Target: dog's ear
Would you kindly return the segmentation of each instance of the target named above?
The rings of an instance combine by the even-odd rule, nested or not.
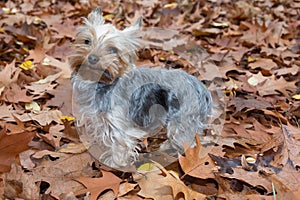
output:
[[[142,17],[139,17],[135,24],[132,26],[135,27],[139,29],[142,25]]]
[[[128,41],[137,49],[141,48],[142,44],[141,37],[142,35],[140,29],[142,25],[142,17],[139,17],[137,21],[131,26],[123,30],[122,32],[126,39]]]
[[[102,11],[101,7],[98,7],[95,9],[89,14],[87,19],[90,24],[94,26],[103,25],[105,21],[105,20],[102,15]]]
[[[142,24],[142,17],[139,17],[137,21],[131,26],[125,29],[124,28],[124,32],[131,32],[132,33],[137,31],[141,28]]]

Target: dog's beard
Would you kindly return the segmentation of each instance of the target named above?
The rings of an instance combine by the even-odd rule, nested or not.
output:
[[[82,64],[78,67],[77,74],[84,80],[88,80],[94,82],[100,82],[106,84],[112,84],[116,78],[117,78],[123,74],[124,69],[120,68],[122,66],[118,61],[117,59],[113,59],[113,61],[110,61],[93,65],[91,64],[86,60],[84,60]]]

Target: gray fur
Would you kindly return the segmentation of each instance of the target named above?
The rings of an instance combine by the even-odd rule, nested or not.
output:
[[[197,79],[182,71],[176,70],[137,68],[128,72],[117,80],[113,85],[105,85],[100,83],[83,80],[78,76],[74,76],[72,80],[73,88],[76,101],[75,104],[80,106],[76,115],[81,117],[77,119],[77,126],[90,137],[90,141],[96,142],[102,148],[103,152],[99,159],[105,164],[109,166],[118,168],[126,166],[137,160],[139,147],[142,138],[144,138],[155,135],[161,126],[167,126],[167,132],[168,142],[163,145],[163,150],[173,148],[179,151],[183,151],[183,143],[190,145],[194,144],[195,133],[201,134],[203,130],[207,127],[206,122],[212,111],[212,98],[209,92],[203,84]],[[172,93],[175,95],[179,102],[179,110],[165,123],[167,113],[162,111],[162,107],[158,107],[156,111],[154,109],[151,123],[146,127],[137,125],[133,120],[129,110],[132,95],[139,87],[150,83],[156,83],[166,88],[170,88]]]

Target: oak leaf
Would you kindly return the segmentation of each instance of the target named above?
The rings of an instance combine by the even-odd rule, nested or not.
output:
[[[48,124],[49,124],[54,121],[55,122],[61,124],[61,118],[62,114],[61,111],[57,110],[44,110],[37,113],[28,113],[20,115],[16,114],[15,115],[17,118],[23,122],[32,121],[32,120],[37,121],[40,125],[44,126]]]
[[[276,67],[277,67],[277,64],[271,59],[262,58],[255,60],[255,62],[249,64],[249,67],[253,69],[260,68],[264,69],[265,70],[270,71]]]
[[[75,179],[78,182],[84,185],[87,188],[84,190],[78,191],[77,194],[80,194],[85,193],[89,191],[91,194],[90,200],[96,200],[101,193],[106,190],[113,190],[115,197],[118,195],[120,183],[122,182],[122,179],[119,178],[112,173],[103,170],[102,173],[103,176],[99,178],[92,178],[82,177]]]
[[[208,155],[208,154],[203,152],[205,151],[203,148],[200,142],[199,136],[197,133],[196,138],[196,146],[194,147],[188,148],[185,152],[185,156],[179,156],[179,162],[182,169],[185,173],[191,176],[204,179],[210,178],[214,178],[213,168],[215,167],[212,160],[211,159]]]
[[[9,171],[11,164],[15,162],[16,160],[16,156],[20,153],[28,149],[29,149],[28,143],[32,140],[35,135],[35,132],[27,131],[21,132],[23,133],[14,134],[10,135],[6,133],[6,129],[4,127],[0,132],[0,172],[2,172]]]
[[[84,189],[83,185],[74,180],[74,179],[81,176],[94,176],[98,175],[98,171],[92,169],[92,165],[93,159],[91,155],[87,152],[80,154],[69,154],[61,153],[53,151],[44,150],[42,151],[38,151],[28,157],[23,157],[24,160],[30,159],[34,163],[36,167],[30,170],[33,178],[36,183],[45,182],[49,185],[45,190],[45,194],[59,195]]]
[[[17,83],[13,83],[5,90],[4,91],[1,98],[2,99],[7,102],[14,103],[27,102],[31,102],[32,100],[32,96],[28,96],[27,93],[27,89],[20,88],[22,87],[16,84]]]
[[[15,164],[13,164],[11,169],[10,172],[5,174],[3,179],[4,185],[4,192],[5,196],[11,199],[16,199],[20,198],[25,199],[32,199],[34,200],[39,199],[39,188],[35,183],[35,181],[33,177],[25,173],[24,172],[21,167]]]
[[[183,198],[189,200],[202,200],[206,199],[206,196],[195,191],[186,186],[180,179],[177,174],[172,171],[169,172],[165,169],[159,164],[155,163],[156,168],[151,171],[146,172],[142,178],[136,181],[139,185],[141,189],[138,194],[143,197],[148,198],[153,198],[154,200],[158,200],[162,199],[167,200],[172,200],[177,197],[183,194]]]
[[[6,65],[3,70],[0,70],[0,86],[7,86],[12,83],[17,81],[19,74],[21,71],[20,69],[15,67],[15,60],[9,64]]]

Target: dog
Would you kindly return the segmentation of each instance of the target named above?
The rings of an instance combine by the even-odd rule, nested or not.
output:
[[[208,125],[207,121],[213,110],[213,100],[209,91],[201,81],[181,70],[156,69],[143,67],[136,67],[135,62],[137,58],[136,52],[143,48],[143,41],[140,36],[141,18],[133,25],[120,31],[112,25],[105,23],[100,7],[90,13],[84,20],[84,26],[80,27],[74,42],[75,53],[68,59],[73,70],[72,78],[73,98],[73,110],[78,130],[84,140],[97,145],[98,149],[98,159],[104,164],[110,167],[119,169],[133,164],[138,158],[144,145],[143,140],[157,135],[164,126],[166,132],[167,140],[162,143],[160,147],[162,151],[173,149],[179,152],[184,151],[184,145],[195,145],[195,134],[201,134]]]

